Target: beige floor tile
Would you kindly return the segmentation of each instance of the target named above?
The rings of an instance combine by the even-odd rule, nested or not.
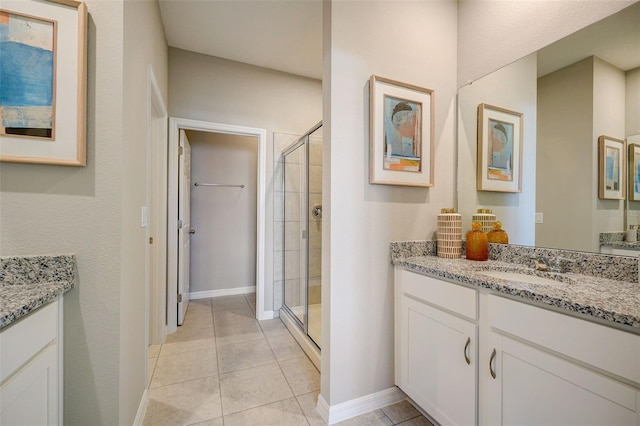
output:
[[[277,362],[268,344],[264,339],[250,341],[223,345],[218,348],[218,362],[220,374],[268,364]]]
[[[320,389],[320,374],[311,361],[305,356],[280,362],[280,366],[295,396],[309,393]]]
[[[257,321],[262,329],[265,333],[268,332],[272,332],[281,330],[285,330],[286,328],[284,324],[280,318],[275,318],[273,319]]]
[[[186,425],[220,417],[222,413],[219,385],[219,381],[217,376],[189,381],[149,390],[149,403],[143,424],[152,426],[175,425]]]
[[[265,332],[265,336],[275,355],[278,361],[282,361],[295,358],[298,358],[305,355],[303,351],[287,329],[282,330],[277,330]]]
[[[159,355],[161,347],[161,345],[149,345],[148,350],[148,358],[157,358]]]
[[[393,423],[386,416],[381,410],[376,410],[371,412],[354,417],[338,423],[335,425],[346,426],[391,426]]]
[[[292,398],[277,402],[229,415],[224,416],[224,426],[286,426],[307,426],[308,423],[295,398]]]
[[[237,325],[244,324],[256,321],[254,312],[248,306],[241,309],[228,310],[219,312],[214,312],[214,323],[215,327],[233,325]]]
[[[421,416],[420,412],[415,409],[407,400],[405,400],[395,404],[382,408],[382,410],[387,417],[395,424],[396,424]]]
[[[180,353],[173,355],[165,356],[158,358],[150,388],[155,388],[172,384],[209,376],[217,375],[217,366],[216,347]]]
[[[209,311],[210,312],[196,313],[187,313],[184,322],[180,328],[186,329],[209,328],[213,327],[213,314]]]
[[[398,424],[400,426],[434,426],[430,421],[423,416],[422,415],[419,417],[417,417]]]
[[[190,426],[224,426],[223,418],[222,417],[218,417],[218,418],[206,420],[206,421],[191,424]]]
[[[174,354],[184,352],[202,349],[206,348],[215,347],[215,336],[213,328],[187,329],[179,328],[176,332],[168,336],[164,345],[163,343],[160,353],[160,357]]]
[[[260,339],[264,339],[264,335],[261,328],[256,321],[243,323],[237,325],[227,325],[216,327],[216,342],[218,346],[234,343]]]
[[[254,313],[256,312],[256,294],[254,293],[249,293],[244,295],[247,302]]]
[[[293,397],[293,395],[278,365],[274,363],[271,364],[220,375],[220,384],[223,412],[225,416],[234,413]]]
[[[147,382],[147,386],[148,388],[150,384],[153,376],[154,370],[158,359],[157,357],[155,358],[149,358],[148,361],[148,371]]]
[[[218,297],[211,299],[212,307],[214,312],[220,312],[230,310],[249,308],[246,298],[242,295],[235,295],[233,296],[228,296]]]
[[[296,398],[304,413],[308,421],[311,426],[326,426],[326,422],[322,418],[320,414],[317,409],[317,403],[319,391],[315,391],[310,393],[298,396]]]

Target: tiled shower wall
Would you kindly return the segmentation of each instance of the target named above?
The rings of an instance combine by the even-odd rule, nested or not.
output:
[[[317,304],[321,302],[321,254],[322,218],[315,218],[312,213],[315,205],[322,206],[322,140],[321,136],[314,136],[319,132],[315,132],[310,138],[309,143],[309,245],[309,304]]]

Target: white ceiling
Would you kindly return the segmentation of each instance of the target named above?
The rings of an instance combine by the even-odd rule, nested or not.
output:
[[[161,14],[169,46],[213,56],[322,80],[322,0],[159,0]],[[572,35],[540,51],[538,57],[539,67],[538,74],[542,75],[593,55],[597,56],[625,71],[640,66],[640,2],[612,16]]]
[[[312,78],[322,79],[322,0],[159,0],[161,14],[169,46]]]

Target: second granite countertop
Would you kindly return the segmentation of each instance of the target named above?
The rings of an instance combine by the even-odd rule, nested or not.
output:
[[[609,322],[613,326],[621,326],[640,335],[640,285],[636,282],[622,281],[572,273],[555,274],[551,273],[540,273],[527,266],[492,260],[480,262],[463,259],[447,259],[433,256],[394,257],[393,264],[408,270],[456,282],[465,285],[481,288],[511,296],[526,302],[541,304],[567,311],[587,319]],[[520,282],[490,277],[481,273],[488,270],[501,271],[514,271],[526,274],[533,274],[566,281],[552,284],[537,284]]]

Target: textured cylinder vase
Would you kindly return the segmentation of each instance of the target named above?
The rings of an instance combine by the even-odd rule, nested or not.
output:
[[[490,232],[493,228],[496,220],[496,215],[492,213],[492,209],[483,209],[481,208],[476,210],[478,212],[472,215],[472,222],[480,222],[482,226],[481,230],[486,233]]]
[[[442,209],[442,213],[438,215],[437,222],[437,256],[445,258],[460,258],[462,254],[462,216],[453,209]]]

